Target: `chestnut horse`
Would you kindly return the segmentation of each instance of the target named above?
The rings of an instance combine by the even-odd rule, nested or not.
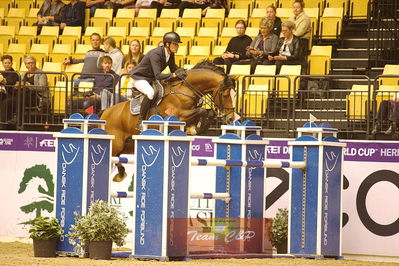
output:
[[[184,81],[176,79],[167,83],[163,83],[164,89],[164,95],[160,103],[157,108],[160,114],[164,117],[168,115],[174,115],[178,117],[180,121],[186,122],[186,132],[192,135],[199,134],[205,131],[209,125],[207,122],[208,116],[208,112],[200,105],[201,98],[206,95],[211,95],[214,104],[224,117],[227,123],[231,122],[234,117],[234,111],[231,90],[235,88],[235,80],[225,74],[224,69],[213,64],[212,62],[206,60],[199,63],[187,72],[187,77]],[[130,101],[119,103],[105,110],[101,116],[101,120],[106,120],[106,131],[110,134],[116,136],[112,144],[112,152],[113,156],[118,156],[123,153],[133,153],[133,148],[131,138],[132,135],[141,133],[136,130],[136,125],[139,115],[130,115]],[[118,170],[118,174],[112,179],[115,181],[122,181],[126,176],[125,169],[121,164],[117,164]],[[150,110],[150,115],[154,114],[154,110]]]

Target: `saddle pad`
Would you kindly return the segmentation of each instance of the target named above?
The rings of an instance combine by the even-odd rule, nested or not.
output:
[[[141,103],[144,97],[144,94],[141,93],[131,99],[130,104],[130,113],[133,115],[137,115],[140,113]],[[156,102],[156,105],[151,107],[152,108],[153,108],[159,105],[159,104],[162,100],[164,93],[164,88],[160,82],[159,81],[155,81],[153,84],[154,92],[155,90],[155,94],[154,96],[156,100],[153,102]]]

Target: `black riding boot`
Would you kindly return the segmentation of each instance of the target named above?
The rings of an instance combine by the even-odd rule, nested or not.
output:
[[[141,104],[140,111],[140,116],[138,122],[137,120],[136,128],[137,130],[142,131],[143,129],[142,125],[142,121],[147,119],[148,113],[151,107],[152,102],[153,101],[146,96],[145,96]]]

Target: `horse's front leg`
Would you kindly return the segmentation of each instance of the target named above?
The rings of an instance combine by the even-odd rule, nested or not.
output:
[[[186,133],[192,135],[198,135],[204,133],[209,127],[209,121],[208,117],[207,110],[203,108],[197,108],[192,110],[182,111],[179,116],[180,120],[185,121],[187,125],[186,129]]]

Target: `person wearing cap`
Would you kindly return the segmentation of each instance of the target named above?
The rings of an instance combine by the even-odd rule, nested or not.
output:
[[[175,62],[175,54],[178,50],[180,41],[180,36],[174,32],[169,32],[164,35],[163,40],[164,45],[150,50],[143,58],[138,65],[129,72],[131,79],[128,88],[134,87],[145,95],[145,96],[141,104],[140,115],[136,128],[141,131],[141,122],[146,119],[150,108],[153,104],[155,93],[151,83],[157,80],[162,80],[176,78],[184,79],[187,75],[185,70],[178,68]],[[170,74],[161,73],[168,65],[171,72]]]

